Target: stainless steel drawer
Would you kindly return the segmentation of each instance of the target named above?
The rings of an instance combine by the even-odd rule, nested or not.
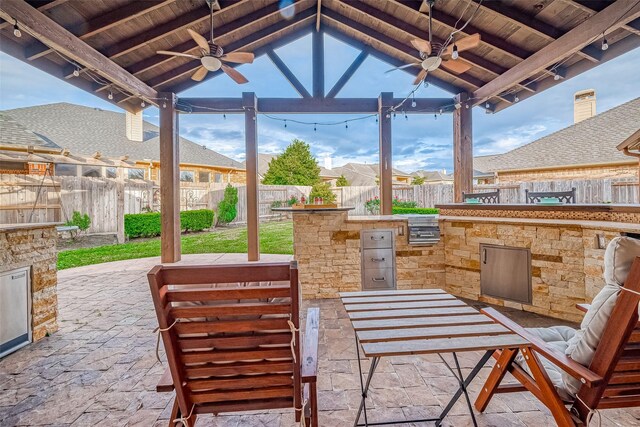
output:
[[[393,241],[393,234],[391,230],[367,230],[363,232],[363,248],[392,248]]]
[[[393,289],[394,287],[393,268],[376,268],[374,269],[368,269],[364,270],[364,276],[363,289]]]
[[[364,249],[363,253],[363,257],[364,269],[368,269],[372,268],[376,269],[385,268],[393,268],[393,250],[389,248],[390,249]]]

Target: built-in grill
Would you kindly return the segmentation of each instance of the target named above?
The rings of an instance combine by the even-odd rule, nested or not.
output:
[[[440,240],[440,231],[438,219],[438,214],[430,215],[405,215],[408,219],[408,245],[432,245],[437,244]]]

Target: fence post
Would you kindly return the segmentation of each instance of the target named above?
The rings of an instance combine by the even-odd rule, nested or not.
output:
[[[119,244],[124,243],[125,239],[124,222],[124,214],[125,208],[124,201],[125,195],[124,186],[124,182],[120,179],[116,179],[116,213],[117,235],[117,241]]]

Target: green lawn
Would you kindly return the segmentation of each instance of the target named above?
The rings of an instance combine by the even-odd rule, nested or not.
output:
[[[160,238],[138,242],[133,241],[129,243],[63,251],[58,254],[58,270],[107,262],[130,259],[156,256],[160,256]],[[182,254],[219,253],[247,253],[247,227],[242,227],[214,231],[209,233],[203,233],[182,236]],[[268,254],[293,254],[293,231],[291,222],[280,222],[260,224],[260,252]]]

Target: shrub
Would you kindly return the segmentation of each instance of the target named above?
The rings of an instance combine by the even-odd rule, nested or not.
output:
[[[365,209],[371,214],[378,214],[380,210],[380,201],[378,197],[377,196],[373,199],[369,199],[366,203],[365,201]]]
[[[392,204],[393,207],[408,208],[416,208],[417,206],[417,202],[413,201],[401,201],[397,196],[393,199]]]
[[[65,225],[70,226],[77,226],[80,231],[84,232],[89,229],[91,224],[91,220],[88,214],[82,214],[78,211],[74,211],[71,220],[66,221]]]
[[[289,207],[299,202],[298,198],[296,196],[292,195],[286,202],[286,203]]]
[[[393,214],[439,214],[439,209],[435,208],[416,208],[418,207],[410,208],[397,207],[393,206],[392,209]]]
[[[156,212],[151,213],[127,214],[124,218],[125,233],[129,238],[144,237],[152,237],[161,235],[161,214]],[[199,231],[211,228],[214,218],[214,212],[207,209],[184,211],[180,212],[180,218],[181,230],[186,231]]]
[[[278,200],[271,202],[271,208],[281,208],[283,206],[283,202]]]
[[[223,200],[218,203],[217,220],[216,225],[227,224],[231,222],[236,218],[237,214],[238,193],[238,189],[229,184],[225,189]]]
[[[336,196],[331,190],[330,184],[319,182],[313,185],[309,197],[309,201],[312,202],[317,197],[322,198],[324,204],[335,203],[336,201]]]

